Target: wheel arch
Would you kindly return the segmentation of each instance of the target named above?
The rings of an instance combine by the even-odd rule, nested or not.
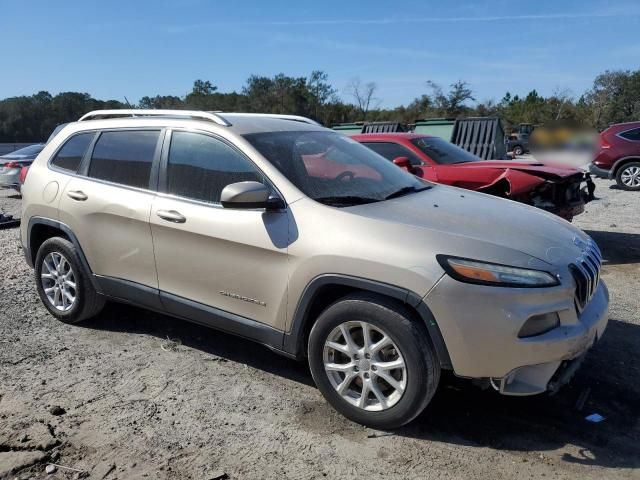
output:
[[[76,236],[68,226],[61,222],[52,219],[41,217],[32,217],[29,221],[27,232],[27,239],[25,249],[25,258],[30,267],[34,267],[35,260],[38,250],[43,243],[50,238],[56,237],[60,237],[64,238],[72,243],[76,249],[83,266],[89,274],[92,283],[97,292],[102,292],[98,284],[95,280],[83,250]]]
[[[614,164],[611,170],[611,178],[616,178],[617,174],[621,167],[629,163],[634,162],[640,162],[640,156],[628,156],[617,160]]]
[[[297,357],[303,357],[307,354],[305,347],[310,331],[315,319],[324,309],[336,301],[351,293],[361,291],[373,293],[385,297],[391,298],[403,304],[415,315],[415,319],[423,322],[437,355],[441,367],[445,369],[452,369],[450,357],[440,330],[432,313],[420,296],[406,289],[392,285],[367,279],[339,274],[325,274],[314,278],[306,287],[297,304],[289,333],[285,334],[283,349],[287,352]]]

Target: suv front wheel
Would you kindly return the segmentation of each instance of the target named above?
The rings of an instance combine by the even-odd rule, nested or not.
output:
[[[319,316],[310,333],[308,348],[309,365],[316,385],[334,408],[351,420],[377,429],[390,429],[399,427],[411,421],[422,412],[436,391],[440,375],[440,367],[424,327],[419,321],[413,319],[409,311],[401,304],[373,295],[363,293],[348,296],[330,306]]]
[[[54,237],[45,241],[39,248],[35,262],[35,277],[38,293],[43,304],[53,316],[66,323],[76,323],[94,316],[100,312],[106,301],[96,292],[89,277],[90,273],[84,268],[75,246],[68,240],[58,237]]]

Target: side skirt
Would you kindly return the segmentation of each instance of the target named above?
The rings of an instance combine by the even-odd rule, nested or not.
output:
[[[173,316],[194,323],[242,337],[264,345],[275,352],[291,358],[296,358],[295,356],[282,350],[284,333],[263,323],[187,299],[143,285],[125,280],[102,276],[94,275],[95,280],[99,283],[104,295],[112,300],[137,306]]]

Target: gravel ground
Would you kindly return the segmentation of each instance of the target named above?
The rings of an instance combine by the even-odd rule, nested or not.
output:
[[[426,412],[408,427],[389,433],[374,431],[349,422],[333,411],[317,391],[306,367],[241,339],[128,306],[110,305],[99,317],[81,326],[67,326],[49,316],[36,295],[32,274],[18,249],[18,229],[0,230],[0,424],[0,478],[70,478],[145,479],[400,478],[582,478],[640,478],[640,355],[640,294],[640,194],[610,188],[610,182],[598,181],[597,197],[574,222],[597,240],[606,258],[603,274],[611,292],[611,321],[607,332],[571,383],[556,395],[514,399],[474,388],[464,381],[447,376]],[[19,197],[0,191],[0,209],[19,215]],[[594,412],[606,417],[602,423],[589,423],[583,417]],[[77,470],[58,468],[49,475],[44,470],[49,462]],[[576,407],[580,396],[588,395],[582,409]]]

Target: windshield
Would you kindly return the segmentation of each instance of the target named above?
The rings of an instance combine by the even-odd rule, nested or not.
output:
[[[333,132],[315,131],[285,131],[248,134],[244,136],[252,145],[306,195],[320,202],[337,206],[344,206],[379,201],[429,188],[429,184],[400,169],[381,156],[350,138]]]
[[[438,137],[422,137],[411,140],[413,144],[421,150],[435,162],[439,164],[452,164],[478,161],[482,161],[480,158],[465,150],[445,140]]]
[[[37,145],[33,145],[22,148],[14,151],[6,155],[8,156],[21,155],[29,156],[27,155],[36,155],[42,151],[44,147],[44,145],[38,144]]]

